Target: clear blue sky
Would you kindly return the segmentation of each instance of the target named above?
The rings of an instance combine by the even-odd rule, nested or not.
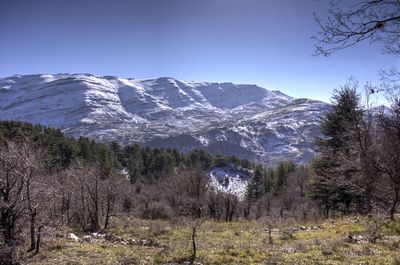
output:
[[[380,46],[367,43],[344,50],[327,58],[312,56],[314,49],[311,37],[317,29],[312,15],[314,11],[324,16],[328,7],[327,0],[139,0],[121,1],[85,0],[0,0],[0,78],[16,74],[51,73],[88,73],[138,78],[169,76],[185,80],[220,81],[257,84],[270,89],[277,89],[296,97],[306,97],[328,101],[333,89],[344,83],[347,77],[354,76],[362,83],[369,81],[376,84],[379,79],[378,70],[400,65],[399,60],[393,56],[381,54]]]

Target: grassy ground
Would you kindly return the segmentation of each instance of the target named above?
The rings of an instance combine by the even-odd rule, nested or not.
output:
[[[209,221],[202,222],[197,230],[197,262],[201,264],[372,264],[376,265],[385,264],[400,264],[400,223],[388,221],[375,221],[365,218],[352,217],[343,219],[327,220],[318,222],[297,224],[288,221],[275,223],[238,221],[229,223]],[[107,240],[103,238],[94,239],[90,242],[74,242],[64,238],[48,238],[44,241],[42,253],[36,256],[25,256],[22,260],[22,264],[163,264],[181,264],[191,256],[191,231],[190,222],[145,221],[132,219],[116,224],[109,232],[117,239]],[[374,227],[378,227],[377,239],[376,243],[369,242]],[[269,241],[268,227],[272,227],[272,245]],[[82,238],[84,234],[76,234]]]

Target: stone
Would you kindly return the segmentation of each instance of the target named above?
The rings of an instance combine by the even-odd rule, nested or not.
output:
[[[75,235],[76,234],[70,233],[69,232],[68,239],[72,241],[79,242],[80,240],[80,238]]]

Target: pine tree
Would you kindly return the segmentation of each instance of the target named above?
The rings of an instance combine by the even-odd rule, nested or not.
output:
[[[110,175],[111,171],[114,166],[114,159],[112,155],[111,151],[108,147],[104,145],[100,145],[99,147],[98,154],[98,158],[97,158],[99,163],[102,176],[106,176]]]
[[[262,167],[258,165],[258,166],[255,167],[253,175],[249,182],[247,189],[247,196],[250,202],[254,202],[258,200],[264,193],[264,171]]]
[[[139,152],[137,152],[130,155],[128,160],[127,167],[129,173],[129,177],[130,181],[132,184],[136,182],[140,177],[143,169],[143,163],[142,158]]]
[[[295,164],[291,162],[281,162],[277,168],[274,172],[273,177],[273,192],[275,196],[279,195],[283,190],[287,182],[288,175],[289,173],[294,171],[295,169]]]
[[[274,171],[271,169],[266,169],[264,173],[264,193],[266,193],[270,192],[272,188],[274,175]]]
[[[319,154],[312,164],[315,175],[311,182],[311,187],[310,194],[312,198],[320,203],[325,209],[325,214],[329,216],[329,211],[340,203],[345,204],[345,211],[348,211],[352,202],[357,195],[353,189],[351,183],[355,173],[354,169],[344,166],[344,162],[353,159],[351,151],[351,146],[352,134],[359,121],[362,117],[362,111],[359,106],[359,95],[357,94],[355,86],[347,85],[339,90],[336,90],[333,99],[333,107],[331,111],[326,114],[321,123],[321,130],[323,137],[316,140],[317,149]]]

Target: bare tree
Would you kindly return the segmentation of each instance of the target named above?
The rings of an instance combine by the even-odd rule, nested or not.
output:
[[[44,197],[46,188],[43,184],[41,174],[45,171],[41,166],[41,154],[39,150],[34,150],[29,144],[25,142],[18,144],[10,142],[0,147],[0,226],[4,239],[5,245],[3,249],[2,264],[12,264],[14,259],[14,252],[17,245],[17,230],[22,229],[22,218],[27,215],[30,228],[30,237],[31,245],[28,251],[39,250],[39,244],[36,240],[39,221],[43,219]]]
[[[378,168],[387,178],[389,184],[387,186],[392,195],[392,200],[389,212],[391,219],[394,219],[394,215],[398,204],[400,200],[400,98],[393,98],[391,113],[388,115],[382,113],[379,118],[379,123],[381,131],[380,140],[379,160],[377,164]]]
[[[290,212],[294,204],[296,197],[295,199],[295,194],[285,190],[279,196],[279,203],[280,207],[279,211],[280,215],[280,218],[286,218],[286,216],[285,212]]]
[[[269,216],[270,216],[271,210],[273,206],[273,196],[271,192],[269,192],[265,194],[261,199],[262,204],[266,212],[266,215]]]
[[[119,174],[114,170],[109,176],[105,178],[101,184],[102,192],[101,196],[103,197],[104,219],[104,230],[107,230],[109,227],[110,218],[116,214],[120,208],[121,196],[120,192],[126,189],[122,188],[128,184],[121,174]]]
[[[210,190],[208,193],[207,200],[208,212],[210,217],[219,220],[221,219],[224,211],[223,203],[223,199],[224,195],[222,192],[218,191]]]
[[[30,226],[30,239],[31,245],[27,252],[31,251],[36,250],[35,253],[39,251],[40,242],[36,242],[36,237],[40,234],[39,227],[43,227],[39,224],[39,220],[44,218],[41,216],[45,204],[46,186],[43,177],[46,173],[44,167],[43,169],[42,163],[44,156],[39,150],[34,151],[30,148],[24,151],[25,154],[23,158],[26,168],[26,183],[25,187],[26,201],[29,218]]]
[[[287,182],[289,187],[290,192],[295,192],[297,196],[301,197],[305,197],[305,195],[306,187],[310,177],[310,172],[308,168],[304,165],[301,165],[294,170],[294,171],[289,173],[288,176]]]
[[[301,218],[306,219],[311,211],[312,205],[310,198],[306,197],[306,192],[309,187],[309,182],[311,178],[311,173],[308,167],[304,165],[299,165],[294,171],[289,173],[287,181],[287,185],[288,193],[291,194],[293,207],[291,207],[293,210],[293,214],[300,215]]]
[[[315,19],[321,30],[313,37],[316,41],[316,55],[329,55],[337,51],[354,45],[365,40],[372,42],[380,42],[384,44],[384,52],[399,55],[400,53],[400,2],[397,0],[359,0],[358,2],[338,0],[331,0],[330,5],[328,18],[324,21],[314,14]]]
[[[237,209],[238,203],[238,199],[235,195],[226,193],[224,196],[224,200],[225,216],[225,221],[227,221],[231,222],[233,219],[233,217]]]
[[[1,147],[0,154],[0,223],[4,244],[0,258],[0,263],[8,265],[15,263],[15,252],[17,244],[17,224],[24,214],[25,210],[25,203],[26,199],[24,195],[24,188],[26,184],[26,168],[21,159],[25,153],[13,143],[8,142],[6,145]]]
[[[76,173],[73,169],[73,164],[69,167],[71,168],[49,175],[48,181],[50,182],[49,186],[53,187],[53,199],[56,201],[51,214],[56,218],[62,223],[69,225],[73,218],[74,217],[71,210],[72,203],[74,194],[76,186],[72,180],[75,179],[75,173]]]
[[[206,206],[207,193],[209,189],[209,179],[205,174],[203,168],[199,165],[192,169],[179,169],[170,177],[165,181],[170,183],[165,185],[165,182],[162,182],[166,187],[169,187],[169,194],[177,198],[175,202],[176,206],[181,209],[181,213],[192,216],[196,218],[200,218],[204,213]]]
[[[196,229],[201,226],[202,220],[203,219],[198,219],[194,221],[192,225],[192,237],[191,235],[192,243],[192,254],[189,260],[190,265],[191,264],[195,264],[194,263],[196,259],[197,252],[196,239]]]
[[[128,181],[120,174],[112,170],[109,175],[105,176],[101,174],[100,169],[96,164],[88,165],[78,162],[69,168],[68,179],[69,185],[72,189],[73,193],[67,195],[71,210],[73,206],[72,217],[80,226],[84,230],[89,230],[98,231],[101,229],[108,229],[110,217],[114,215],[119,204],[120,192],[123,186],[127,185]]]
[[[35,210],[31,212],[36,214],[34,220],[34,229],[32,229],[32,217],[31,220],[31,246],[30,250],[35,250],[34,254],[38,254],[40,250],[42,234],[42,230],[46,228],[55,228],[60,227],[64,220],[61,217],[57,212],[59,206],[58,203],[60,200],[60,190],[57,185],[53,182],[54,176],[58,174],[58,172],[51,173],[41,167],[42,160],[39,159],[35,178],[34,185],[30,188],[32,192],[32,206],[28,206]],[[32,240],[33,235],[36,230],[36,239]],[[34,249],[32,249],[34,240],[36,244]],[[39,156],[40,159],[43,156]],[[28,212],[31,213],[30,209]]]
[[[374,118],[377,114],[373,105],[370,100],[370,89],[368,85],[365,89],[365,101],[363,117],[357,121],[359,122],[355,127],[355,131],[354,135],[355,145],[354,145],[357,149],[358,157],[357,161],[359,170],[361,174],[361,177],[357,186],[361,188],[361,192],[363,195],[365,203],[365,213],[370,213],[372,210],[372,204],[376,191],[376,186],[380,179],[380,172],[378,171],[376,166],[377,162],[377,130]]]

